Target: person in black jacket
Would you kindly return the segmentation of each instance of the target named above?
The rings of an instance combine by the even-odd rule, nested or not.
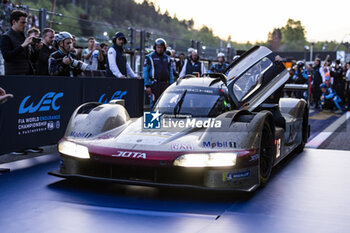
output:
[[[343,78],[343,67],[342,69],[340,60],[336,60],[332,68],[330,74],[332,78],[333,76],[333,87],[335,91],[342,100],[344,103],[345,99],[345,82]]]
[[[320,58],[316,58],[315,60],[313,69],[312,74],[313,79],[312,84],[312,94],[315,108],[318,109],[320,106],[320,98],[322,93],[321,92],[320,86],[322,83],[322,77],[320,72],[321,66],[321,62]]]
[[[49,74],[52,76],[68,76],[73,77],[78,76],[81,72],[85,70],[88,65],[76,59],[75,55],[70,53],[72,46],[72,41],[73,39],[70,33],[66,32],[62,32],[56,37],[58,46],[58,50],[50,55],[48,63],[49,69]]]
[[[29,55],[28,46],[29,44],[33,44],[33,36],[25,38],[24,32],[27,25],[27,13],[23,11],[19,10],[15,10],[10,14],[11,29],[4,34],[1,38],[1,50],[3,57],[5,61],[5,75],[24,75],[33,74],[33,70],[31,66]]]
[[[55,32],[53,29],[49,28],[45,28],[42,33],[42,47],[39,52],[38,58],[36,62],[36,74],[41,75],[49,75],[48,66],[48,62],[50,54],[51,54],[56,50],[53,48],[54,36]]]

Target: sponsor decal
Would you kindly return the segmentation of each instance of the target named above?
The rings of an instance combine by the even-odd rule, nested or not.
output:
[[[173,144],[172,146],[171,144],[171,149],[175,151],[182,151],[193,150],[193,146],[189,144]]]
[[[20,135],[24,135],[28,134],[41,132],[49,130],[49,131],[53,131],[55,129],[59,129],[61,124],[60,125],[60,120],[61,116],[59,115],[54,115],[50,116],[38,116],[23,118],[18,118],[17,121],[17,130],[18,130],[17,134]]]
[[[235,148],[236,146],[236,142],[226,141],[221,141],[213,142],[207,141],[203,141],[202,145],[203,147],[214,148]]]
[[[237,179],[249,177],[250,175],[250,170],[246,170],[248,171],[237,172],[233,172],[223,173],[222,176],[222,180],[225,182]]]
[[[71,131],[69,135],[70,136],[80,138],[88,138],[92,136],[92,133],[84,132],[79,132]]]
[[[205,120],[188,117],[184,118],[185,119],[179,118],[175,118],[175,119],[167,117],[163,118],[161,112],[160,114],[157,109],[157,112],[144,112],[143,121],[143,128],[146,129],[169,129],[167,130],[173,129],[196,128],[221,128],[221,121],[213,118],[209,118]]]
[[[60,125],[60,121],[56,121],[56,128],[59,129],[61,124]]]
[[[18,113],[20,117],[17,120],[17,135],[25,135],[47,131],[53,131],[60,128],[61,115],[40,115],[44,113],[51,114],[54,112],[59,111],[61,107],[56,101],[65,96],[63,92],[49,92],[45,93],[37,103],[35,100],[37,98],[32,98],[32,96],[26,96],[21,102],[18,109]]]
[[[249,161],[250,162],[257,160],[259,157],[259,155],[257,154],[253,155],[252,155]]]
[[[49,121],[47,124],[47,125],[48,130],[52,130],[56,127],[55,126],[53,121]]]
[[[144,112],[143,119],[143,128],[148,129],[159,129],[161,128],[161,124],[160,117],[162,114],[158,111],[156,112]]]
[[[114,157],[118,157],[131,158],[142,159],[146,159],[146,153],[141,152],[137,152],[123,151],[118,151],[118,154],[112,155]]]
[[[98,102],[102,103],[103,104],[110,102],[112,100],[118,99],[122,99],[123,97],[127,95],[127,91],[121,91],[119,90],[115,92],[114,93],[110,99],[106,97],[106,93],[102,94],[99,99]]]
[[[53,92],[47,92],[36,105],[32,102],[31,103],[27,103],[31,97],[32,96],[28,96],[23,99],[19,107],[19,109],[18,113],[21,114],[30,113],[34,113],[38,111],[40,112],[49,111],[51,110],[58,111],[61,107],[56,105],[56,103],[57,99],[62,98],[64,94],[61,92],[57,93]]]

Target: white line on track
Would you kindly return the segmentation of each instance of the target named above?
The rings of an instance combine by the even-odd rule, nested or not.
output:
[[[305,145],[308,148],[317,148],[330,136],[348,119],[350,118],[350,112],[347,112],[344,114],[338,119],[329,126],[315,137]]]

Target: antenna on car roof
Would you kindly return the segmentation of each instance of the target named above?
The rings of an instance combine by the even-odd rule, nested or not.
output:
[[[208,85],[210,86],[220,81],[222,81],[225,85],[226,87],[227,85],[227,78],[224,74],[220,73],[207,73],[203,75],[203,77],[207,77],[214,78],[214,80]]]
[[[179,78],[177,79],[176,84],[176,85],[180,84],[180,83],[183,79],[192,78],[196,78],[198,77],[192,74],[188,74],[186,75],[184,76],[186,77]]]

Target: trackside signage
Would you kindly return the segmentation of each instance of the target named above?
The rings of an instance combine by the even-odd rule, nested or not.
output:
[[[18,135],[38,133],[38,132],[51,131],[60,129],[61,125],[61,116],[59,112],[58,112],[61,107],[59,103],[59,99],[63,98],[64,94],[63,92],[58,92],[50,91],[41,96],[35,96],[35,92],[27,96],[22,100],[19,106],[18,112],[17,127],[17,133]],[[35,99],[40,99],[36,103]]]
[[[107,103],[112,100],[117,99],[124,99],[126,109],[131,117],[140,117],[143,113],[143,103],[144,89],[143,80],[133,79],[118,79],[101,77],[97,78],[79,78],[35,76],[0,76],[0,86],[15,97],[0,106],[0,154],[36,147],[56,144],[63,136],[70,118],[75,109],[80,105],[87,102],[96,102]],[[89,137],[89,134],[78,134],[81,132],[72,132],[82,137]],[[122,158],[129,154],[121,154]],[[141,158],[145,155],[135,155]]]

